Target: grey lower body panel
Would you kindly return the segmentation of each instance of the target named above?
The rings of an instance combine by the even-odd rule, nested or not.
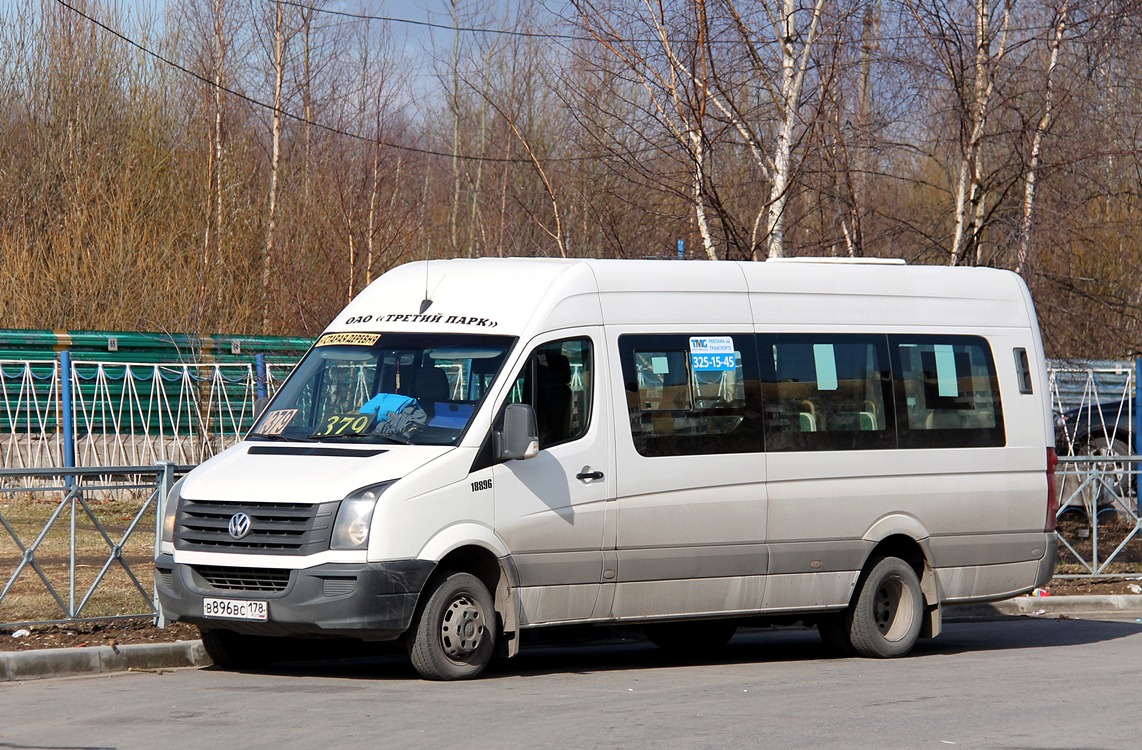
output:
[[[217,589],[196,566],[176,564],[168,554],[156,558],[156,584],[164,618],[186,622],[208,629],[224,629],[252,635],[299,637],[350,637],[365,640],[394,640],[405,632],[410,624],[421,592],[435,567],[432,561],[408,560],[360,564],[328,564],[280,573],[289,577],[281,591],[243,590],[238,583]],[[204,616],[203,601],[207,598],[238,600],[265,600],[269,618],[265,621],[212,618]],[[232,567],[233,579],[240,581],[247,569]]]
[[[1053,532],[1026,532],[1017,534],[1002,534],[944,537],[933,537],[931,543],[935,571],[941,585],[940,589],[945,603],[958,603],[992,601],[1012,597],[1045,585],[1052,577],[1057,556],[1058,540]]]
[[[1059,542],[1057,536],[1051,532],[1047,541],[1047,547],[1045,556],[1040,562],[1035,588],[1046,586],[1049,581],[1053,578],[1058,552]]]

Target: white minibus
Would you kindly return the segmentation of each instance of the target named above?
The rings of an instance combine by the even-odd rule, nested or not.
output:
[[[245,439],[182,477],[166,498],[155,580],[164,618],[197,624],[208,654],[223,668],[289,660],[299,637],[401,642],[425,679],[456,679],[477,676],[494,655],[514,656],[526,632],[556,626],[637,625],[661,647],[689,651],[724,645],[741,625],[814,624],[833,653],[893,658],[940,632],[944,605],[1001,599],[1032,590],[1051,579],[1056,555],[1053,433],[1042,344],[1031,298],[1018,275],[993,269],[908,266],[902,262],[802,260],[759,262],[521,259],[470,259],[410,263],[383,274],[337,315],[258,417]]]

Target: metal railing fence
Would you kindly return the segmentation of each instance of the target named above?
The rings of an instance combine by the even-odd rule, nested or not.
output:
[[[1057,478],[1059,496],[1059,524],[1056,532],[1060,543],[1057,577],[1108,577],[1142,573],[1142,525],[1138,491],[1141,446],[1137,443],[1140,430],[1136,395],[1142,361],[1105,361],[1070,364],[1055,361],[1049,368],[1049,388],[1056,421],[1056,450],[1060,457]]]
[[[265,388],[265,392],[260,392],[259,397],[271,395],[277,392],[281,385],[293,370],[296,364],[278,364],[266,362],[264,370],[265,372],[264,384]]]
[[[1048,367],[1048,383],[1053,411],[1057,417],[1056,448],[1060,455],[1080,454],[1103,450],[1118,441],[1120,450],[1130,453],[1142,451],[1135,441],[1139,419],[1134,398],[1137,387],[1137,372],[1142,362],[1108,361],[1096,364],[1070,365],[1057,361]]]
[[[274,393],[292,369],[292,364],[268,364],[258,354],[253,363],[133,363],[71,360],[66,351],[56,360],[0,360],[0,466],[7,468],[106,467],[153,464],[159,461],[198,464],[239,441],[253,423],[256,399]]]
[[[58,360],[0,360],[0,382],[5,386],[0,389],[0,467],[51,467],[63,465],[63,432],[59,429],[60,373]]]
[[[171,365],[113,365],[97,363],[72,363],[73,381],[81,384],[74,392],[77,466],[91,466],[151,464],[158,460],[170,460],[182,463],[199,463],[230,444],[235,444],[252,424],[256,385],[252,367],[248,365],[195,364]]]
[[[1055,483],[1059,494],[1058,525],[1056,531],[1060,547],[1056,577],[1119,577],[1127,574],[1142,575],[1142,509],[1137,491],[1139,468],[1142,456],[1121,456],[1110,459],[1100,456],[1061,456]]]
[[[0,469],[0,627],[94,620],[109,620],[144,616],[157,617],[159,612],[153,577],[153,561],[161,534],[163,502],[176,477],[190,469],[168,462],[149,466],[48,469]]]

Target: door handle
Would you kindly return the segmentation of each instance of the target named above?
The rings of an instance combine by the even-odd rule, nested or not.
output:
[[[576,476],[576,478],[582,481],[589,481],[600,480],[604,478],[604,474],[602,471],[592,470],[589,466],[585,466]]]

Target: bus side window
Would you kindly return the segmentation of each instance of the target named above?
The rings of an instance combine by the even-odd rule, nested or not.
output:
[[[754,338],[752,334],[721,335],[698,335],[690,333],[626,334],[620,336],[620,354],[631,433],[635,448],[642,455],[650,457],[727,453],[760,452],[764,449],[758,371]]]
[[[765,364],[772,368],[765,372],[766,426],[766,449],[773,451],[858,450],[895,447],[894,420],[892,416],[891,378],[885,337],[881,335],[825,334],[775,334],[761,336],[760,348],[766,353]]]
[[[534,350],[517,376],[509,401],[513,403],[527,403],[535,408],[541,448],[547,448],[582,437],[588,430],[590,419],[592,372],[592,347],[589,338],[575,338],[543,344]]]
[[[891,336],[890,340],[902,408],[899,422],[900,448],[962,447],[996,447],[1006,444],[997,377],[989,346],[983,338],[964,336]]]

